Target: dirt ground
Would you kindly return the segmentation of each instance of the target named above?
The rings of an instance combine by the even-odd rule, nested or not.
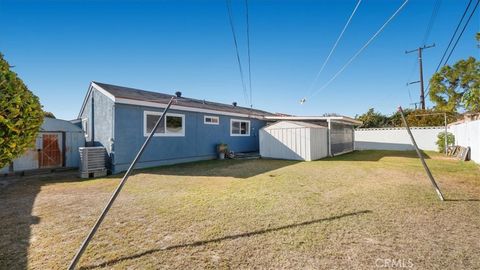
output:
[[[302,162],[275,160],[233,160],[200,162],[139,171],[130,178],[80,262],[81,269],[202,269],[207,268],[336,269],[480,269],[480,167],[474,163],[445,159],[441,155],[429,152],[427,161],[447,200],[440,203],[418,159],[413,152],[378,151],[363,151],[312,162]],[[0,189],[0,269],[65,269],[118,183],[121,176],[90,180],[81,180],[70,173],[47,177],[30,177],[10,184]]]

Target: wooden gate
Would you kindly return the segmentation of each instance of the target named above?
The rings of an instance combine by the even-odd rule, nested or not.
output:
[[[39,154],[39,167],[41,168],[62,167],[62,152],[60,148],[60,143],[59,138],[61,134],[42,134],[42,149]]]

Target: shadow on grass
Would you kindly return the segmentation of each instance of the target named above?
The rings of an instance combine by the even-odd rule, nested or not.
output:
[[[0,178],[3,181],[8,183],[7,187],[0,188],[0,269],[28,269],[28,252],[31,235],[31,226],[40,222],[40,218],[34,215],[32,211],[35,200],[38,194],[41,190],[42,186],[54,183],[80,181],[77,177],[77,171],[73,172],[65,172],[43,175],[33,175],[22,177],[7,177]]]
[[[471,201],[476,202],[480,202],[480,199],[446,199],[443,201],[458,202],[467,202]]]
[[[290,166],[298,163],[301,161],[269,159],[250,159],[246,160],[217,160],[199,161],[172,165],[168,165],[142,169],[135,169],[134,174],[143,173],[164,175],[187,176],[202,176],[223,177],[244,178],[248,178],[271,171]],[[125,173],[121,173],[114,176],[120,177]]]
[[[410,158],[414,158],[418,159],[418,156],[415,151],[408,151],[386,150],[359,150],[361,151],[356,151],[338,156],[333,157],[324,159],[326,161],[378,161],[386,157],[397,157]],[[430,159],[430,157],[425,151],[421,151],[424,158],[426,159]]]
[[[257,230],[255,231],[232,235],[222,237],[213,239],[197,241],[195,242],[170,246],[163,248],[159,248],[148,250],[143,252],[128,256],[122,257],[98,264],[81,267],[79,268],[85,270],[106,267],[124,261],[140,258],[147,255],[163,251],[176,249],[181,248],[190,247],[194,247],[225,241],[239,239],[237,238],[250,237],[268,233],[292,228],[310,225],[323,222],[331,221],[347,217],[355,216],[363,214],[371,213],[373,211],[367,210],[362,211],[354,212],[331,217],[328,218],[318,219],[297,223],[287,225],[268,229]]]

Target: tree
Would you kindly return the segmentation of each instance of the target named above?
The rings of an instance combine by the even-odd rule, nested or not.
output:
[[[389,117],[388,118],[388,126],[391,127],[401,127],[404,125],[403,122],[400,112],[398,110]],[[412,109],[407,108],[403,109],[405,117],[408,119],[408,116],[414,112],[414,110]]]
[[[52,112],[44,111],[44,117],[49,118],[51,118],[55,119],[56,118],[54,114]]]
[[[437,139],[436,143],[438,147],[438,149],[440,153],[444,153],[445,151],[445,132],[442,132],[437,135]],[[447,147],[454,144],[455,142],[455,137],[452,133],[448,132],[447,133]]]
[[[445,116],[443,112],[430,109],[422,110],[421,108],[416,110],[411,110],[409,114],[405,116],[407,121],[410,126],[418,127],[445,126]],[[447,113],[447,123],[451,123],[456,121],[459,115],[455,113]],[[403,126],[403,121],[402,124]]]
[[[429,96],[431,101],[435,104],[435,108],[438,110],[450,112],[457,112],[461,107],[469,111],[480,111],[480,62],[473,57],[470,57],[466,60],[460,60],[452,66],[446,65],[438,72],[434,74],[430,81],[430,91]]]
[[[359,116],[358,115],[354,118],[356,119],[363,122],[362,126],[360,127],[365,128],[375,128],[384,127],[388,120],[387,116],[383,115],[379,112],[375,112],[373,108],[370,108],[367,112]]]
[[[8,165],[11,161],[25,152],[28,148],[32,146],[34,142],[43,120],[43,111],[38,98],[29,90],[20,78],[18,78],[17,74],[11,71],[8,62],[4,59],[2,54],[0,54],[0,151],[0,168]]]
[[[479,111],[480,89],[480,63],[473,57],[471,57],[466,60],[461,60],[453,65],[453,67],[448,65],[444,66],[439,72],[435,73],[430,81],[430,91],[429,96],[431,101],[435,103],[435,109],[450,112],[456,112],[460,108],[465,108],[466,110]]]
[[[413,127],[440,126],[445,126],[445,121],[443,112],[430,109],[425,110],[419,109],[409,109],[407,108],[403,110],[406,119],[409,125]],[[365,113],[359,116],[358,115],[354,118],[361,121],[364,123],[361,127],[366,128],[373,128],[396,127],[403,127],[404,125],[400,112],[396,111],[396,112],[389,116],[382,115],[381,113],[375,112],[373,108],[371,108]],[[447,113],[447,122],[450,123],[455,122],[458,118],[459,114],[455,113]]]

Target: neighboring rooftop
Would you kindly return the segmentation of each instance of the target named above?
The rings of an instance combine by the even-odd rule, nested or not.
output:
[[[274,115],[274,114],[261,110],[238,106],[234,106],[233,104],[226,104],[215,102],[191,98],[167,94],[120,86],[97,82],[92,82],[93,85],[99,87],[112,95],[117,99],[127,99],[132,100],[167,104],[172,97],[176,97],[176,106],[182,106],[203,109],[243,114],[248,115],[261,116]]]

